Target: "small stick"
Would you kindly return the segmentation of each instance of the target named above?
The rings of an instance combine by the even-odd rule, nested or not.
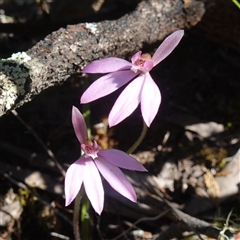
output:
[[[45,144],[39,137],[32,127],[29,126],[18,114],[16,110],[13,110],[11,111],[16,118],[25,126],[28,130],[36,139],[42,146],[48,154],[50,157],[55,163],[57,167],[63,176],[65,177],[65,171],[62,167],[58,162],[53,153]]]

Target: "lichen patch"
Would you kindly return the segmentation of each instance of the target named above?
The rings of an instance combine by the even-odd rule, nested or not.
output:
[[[85,23],[85,27],[90,30],[93,34],[96,34],[98,32],[97,25],[98,24],[92,23]]]
[[[16,101],[19,96],[23,96],[25,93],[25,87],[26,81],[30,81],[29,71],[28,67],[26,67],[25,63],[32,59],[24,52],[21,53],[18,53],[14,54],[9,58],[0,60],[0,95],[0,102],[1,108],[8,110],[14,105]]]

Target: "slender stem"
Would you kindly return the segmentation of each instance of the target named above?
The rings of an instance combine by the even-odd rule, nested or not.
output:
[[[74,201],[74,205],[73,218],[73,227],[75,240],[81,240],[80,236],[79,223],[79,216],[80,208],[80,204],[83,194],[83,188],[81,188],[76,197]]]
[[[137,224],[144,221],[155,221],[160,218],[167,214],[170,210],[171,209],[166,209],[166,210],[157,215],[158,216],[152,217],[144,217],[139,219],[135,222],[126,230],[116,237],[110,240],[116,240],[123,236],[127,233],[133,228],[136,227]]]
[[[240,10],[240,3],[236,0],[232,0],[232,1]]]
[[[57,167],[63,176],[65,177],[65,171],[58,161],[57,160],[54,154],[53,153],[39,137],[38,135],[33,128],[28,125],[18,114],[16,110],[12,110],[11,112],[28,130],[36,139],[42,146],[45,150],[55,163]]]
[[[133,153],[143,140],[147,132],[148,128],[145,122],[143,120],[143,128],[141,133],[139,137],[135,143],[134,143],[132,147],[131,146],[127,152],[129,154]]]
[[[90,217],[89,212],[90,204],[88,199],[85,194],[85,196],[82,199],[81,216],[81,236],[83,240],[89,240],[90,238]]]

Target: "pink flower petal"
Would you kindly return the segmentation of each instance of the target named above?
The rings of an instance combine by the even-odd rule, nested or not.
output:
[[[137,107],[140,101],[141,97],[141,91],[143,84],[144,79],[144,75],[141,75],[135,79],[131,82],[129,84],[123,91],[118,98],[115,103],[110,112],[108,122],[109,120],[109,126],[111,127],[117,124],[129,116]]]
[[[73,106],[72,109],[72,122],[74,129],[76,135],[80,143],[82,143],[87,139],[88,139],[87,129],[85,121],[81,113],[77,108]]]
[[[101,157],[99,157],[95,159],[95,163],[98,169],[102,175],[112,187],[113,188],[122,195],[130,200],[134,202],[136,202],[137,199],[136,194],[131,184],[119,168],[115,166],[114,165],[103,158]]]
[[[146,73],[145,76],[145,80],[144,85],[142,90],[141,103],[141,109],[143,117],[144,120],[147,126],[150,127],[150,125],[155,117],[158,111],[161,101],[161,96],[160,91],[158,87],[151,77],[149,73]]]
[[[87,103],[95,100],[105,96],[115,91],[122,86],[128,82],[137,75],[137,74],[130,70],[126,70],[128,71],[122,71],[111,73],[108,74],[98,79],[90,85],[87,89],[83,94],[80,101],[82,103]]]
[[[141,163],[140,163],[134,158],[130,156],[124,152],[119,150],[113,149],[109,149],[107,150],[100,150],[98,153],[98,155],[104,158],[108,161],[117,166],[121,168],[132,170],[141,171],[147,171],[142,165]]]
[[[125,70],[130,69],[132,64],[124,59],[113,57],[103,59],[94,61],[85,67],[82,71],[84,73],[108,73],[117,71],[121,70]]]
[[[65,201],[65,205],[68,206],[74,199],[78,193],[81,187],[83,179],[84,174],[83,174],[85,169],[84,168],[84,159],[85,158],[81,157],[70,166],[67,171],[66,174],[64,187],[66,200]]]
[[[84,177],[84,183],[85,191],[95,211],[100,215],[103,209],[104,197],[104,192],[100,175],[97,168],[92,159],[90,161],[90,159],[85,162]]]
[[[175,48],[179,43],[184,34],[184,30],[178,30],[174,32],[163,41],[154,54],[152,58],[153,63],[154,61],[154,66],[155,66],[168,56]]]

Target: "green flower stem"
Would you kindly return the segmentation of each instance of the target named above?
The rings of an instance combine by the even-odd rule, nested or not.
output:
[[[89,216],[90,204],[88,198],[87,199],[86,194],[82,199],[81,216],[81,235],[83,240],[89,240],[90,238],[90,214]]]
[[[133,145],[127,152],[129,154],[133,153],[143,140],[146,135],[148,128],[145,122],[143,120],[143,128],[141,134],[137,140]]]
[[[73,221],[73,225],[74,233],[75,240],[89,240],[90,238],[90,217],[89,212],[90,206],[89,201],[87,198],[83,187],[82,186],[74,201]],[[81,229],[80,231],[79,224],[79,218],[81,221]],[[81,210],[80,207],[80,203],[81,205]],[[79,213],[81,213],[80,215],[79,217]],[[80,238],[80,234],[81,232],[81,236]]]
[[[86,123],[88,134],[89,138],[91,135],[91,131],[90,116],[91,112],[90,109],[89,104],[86,104],[82,106],[82,111],[84,119]]]
[[[232,0],[232,1],[240,10],[240,3],[236,0]]]
[[[76,240],[80,240],[81,238],[80,239],[79,223],[79,219],[80,203],[84,192],[82,186],[74,201],[74,205],[73,218],[73,228],[75,239]]]

